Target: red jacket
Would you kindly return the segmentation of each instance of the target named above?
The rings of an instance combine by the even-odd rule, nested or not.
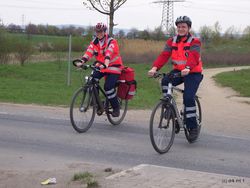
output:
[[[153,66],[158,68],[159,69],[166,63],[167,63],[169,58],[171,57],[173,65],[173,69],[180,70],[180,71],[184,69],[187,65],[190,69],[190,73],[198,72],[202,72],[202,62],[200,56],[200,51],[201,43],[199,39],[198,38],[194,38],[190,35],[186,37],[182,37],[178,42],[178,37],[176,36],[173,37],[168,39],[167,41],[164,49],[154,62]]]
[[[96,60],[102,62],[103,64],[105,59],[109,59],[110,60],[110,64],[109,65],[106,69],[102,69],[101,72],[112,73],[117,74],[121,74],[121,70],[123,66],[122,60],[120,55],[119,53],[119,49],[117,41],[111,37],[107,35],[106,34],[104,38],[101,42],[97,37],[95,38],[94,38],[88,47],[86,52],[85,53],[82,58],[86,61],[87,61],[90,59],[94,56],[95,56]]]

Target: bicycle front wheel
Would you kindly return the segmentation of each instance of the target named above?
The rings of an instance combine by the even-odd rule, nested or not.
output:
[[[118,101],[120,106],[120,116],[117,117],[113,117],[111,113],[112,108],[109,102],[108,107],[106,110],[107,117],[109,121],[112,125],[118,125],[122,122],[126,115],[128,106],[128,100],[123,100],[119,98],[118,97]]]
[[[197,120],[198,132],[198,136],[200,134],[202,123],[202,114],[201,105],[199,100],[197,96],[195,98],[195,102],[198,110],[197,114],[196,118],[197,116]]]
[[[150,120],[150,137],[153,148],[159,153],[162,154],[168,152],[172,145],[174,140],[175,134],[175,117],[173,109],[172,104],[169,103],[164,101],[160,101],[155,107],[152,112]]]
[[[94,99],[91,92],[89,87],[85,87],[78,89],[73,96],[70,108],[70,117],[71,123],[73,127],[77,132],[81,133],[85,132],[90,128],[93,123],[95,115],[96,109],[94,102]]]

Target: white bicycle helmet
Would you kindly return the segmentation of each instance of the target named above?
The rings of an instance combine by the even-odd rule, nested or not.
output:
[[[192,23],[191,19],[187,16],[181,16],[177,18],[175,22],[176,27],[178,25],[176,24],[182,23],[186,23],[190,28],[192,24]]]

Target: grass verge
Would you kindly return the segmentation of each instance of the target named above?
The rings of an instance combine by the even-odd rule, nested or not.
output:
[[[72,177],[72,181],[81,181],[79,182],[87,184],[87,188],[90,188],[99,187],[98,183],[94,178],[94,177],[91,173],[87,172],[82,172],[74,174],[73,179]]]
[[[76,68],[71,66],[71,85],[67,87],[67,69],[68,65],[66,61],[61,64],[57,62],[46,62],[44,63],[29,63],[22,67],[18,65],[0,65],[0,102],[6,102],[28,104],[35,104],[57,106],[63,106],[68,107],[71,101],[71,97],[76,89],[79,88],[85,75],[89,75],[89,72],[76,70]],[[147,77],[147,73],[151,66],[151,64],[130,64],[129,66],[135,69],[137,84],[137,93],[133,100],[129,101],[129,108],[138,109],[150,109],[158,101],[161,96],[161,91],[157,80]],[[236,71],[218,74],[214,79],[224,86],[231,87],[240,93],[243,97],[250,97],[250,69],[246,70]],[[166,69],[170,70],[170,67],[162,69],[163,73]]]
[[[250,69],[242,69],[244,70],[226,72],[220,73],[215,76],[214,77],[215,80],[223,86],[232,88],[238,92],[239,92],[241,96],[246,97],[250,97]]]
[[[6,102],[28,104],[35,104],[56,106],[57,105],[68,107],[71,101],[71,98],[75,90],[80,87],[82,81],[85,75],[89,75],[89,72],[76,70],[76,68],[71,66],[71,85],[67,87],[67,70],[68,66],[66,61],[59,65],[57,62],[45,62],[41,63],[28,63],[22,67],[18,65],[0,65],[0,102]],[[160,88],[157,80],[147,77],[147,73],[151,66],[151,64],[130,64],[129,66],[135,69],[137,83],[137,93],[133,100],[129,101],[129,108],[143,109],[150,108],[158,101],[161,96]]]

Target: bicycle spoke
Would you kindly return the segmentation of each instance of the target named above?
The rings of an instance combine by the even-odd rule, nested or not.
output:
[[[171,109],[169,105],[168,108],[164,107],[163,104],[162,100],[154,109],[152,112],[150,122],[150,134],[151,142],[155,150],[159,153],[166,153],[170,148],[173,143],[174,138],[175,134],[175,129],[174,118],[172,108]]]
[[[74,97],[73,97],[70,109],[70,117],[71,123],[73,127],[76,131],[80,133],[85,132],[89,129],[93,122],[95,115],[95,107],[90,103],[93,103],[93,99],[88,89],[86,89],[80,88],[74,95]]]

